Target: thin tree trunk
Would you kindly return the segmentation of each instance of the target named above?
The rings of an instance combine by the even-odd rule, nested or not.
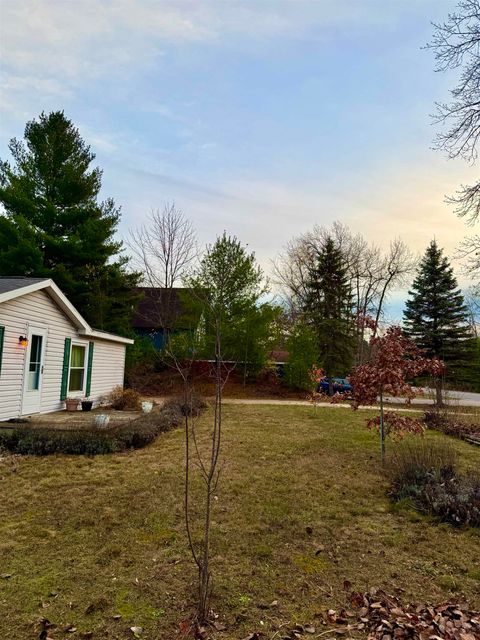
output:
[[[385,436],[384,413],[383,389],[383,388],[381,386],[380,395],[380,428],[381,450],[381,462],[384,466],[385,458]]]
[[[444,406],[443,397],[443,381],[441,376],[436,376],[434,380],[435,390],[435,394],[436,398],[435,401],[435,405],[438,409]]]
[[[217,466],[220,448],[222,409],[222,373],[221,340],[220,328],[217,323],[215,363],[215,369],[216,390],[214,416],[214,425],[209,469],[206,479],[206,488],[204,533],[202,559],[199,569],[199,592],[198,615],[199,622],[203,623],[208,619],[211,577],[209,563],[210,557],[210,546],[211,514],[213,493],[218,479]]]

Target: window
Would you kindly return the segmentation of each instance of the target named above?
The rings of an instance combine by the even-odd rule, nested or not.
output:
[[[83,391],[84,388],[85,374],[86,347],[84,346],[73,344],[71,348],[70,369],[68,391]]]
[[[40,380],[43,335],[32,335],[31,338],[30,354],[29,363],[27,387],[29,391],[39,390]]]

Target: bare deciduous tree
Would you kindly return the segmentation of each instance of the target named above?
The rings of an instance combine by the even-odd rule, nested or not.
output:
[[[131,230],[127,243],[132,255],[132,265],[142,273],[142,284],[146,287],[158,289],[158,291],[145,291],[148,301],[144,319],[155,322],[156,326],[162,328],[166,338],[176,321],[180,306],[177,294],[174,289],[191,266],[197,255],[196,244],[196,234],[192,224],[174,204],[167,203],[162,210],[152,210],[148,217],[148,222],[135,230]],[[142,315],[142,301],[138,313]]]
[[[171,289],[179,282],[186,271],[191,265],[196,256],[196,235],[192,224],[184,215],[181,210],[177,209],[175,203],[170,204],[166,203],[163,210],[152,210],[148,217],[148,222],[137,229],[131,231],[127,244],[132,253],[132,261],[136,268],[143,273],[143,281],[146,286]]]
[[[436,147],[443,150],[451,157],[461,157],[473,163],[477,158],[477,145],[480,134],[480,59],[478,53],[480,42],[480,0],[460,0],[455,11],[449,14],[446,22],[434,24],[435,31],[431,42],[427,44],[427,48],[433,49],[436,61],[436,70],[443,72],[448,70],[461,69],[458,82],[451,91],[451,101],[444,103],[437,103],[436,121],[447,126],[446,130],[438,134],[436,140]],[[472,186],[464,186],[452,199],[458,206],[458,214],[472,221],[478,218],[480,210],[480,182]]]
[[[478,277],[480,274],[480,235],[478,234],[465,238],[460,245],[456,254],[456,258],[463,260],[464,266],[464,270],[468,276]]]
[[[457,83],[450,92],[451,98],[449,102],[437,104],[436,121],[447,128],[436,137],[436,147],[444,151],[452,158],[461,157],[471,163],[476,163],[480,133],[480,0],[459,0],[456,11],[449,14],[446,22],[434,24],[434,36],[426,48],[434,50],[437,71],[460,70]],[[462,185],[454,195],[447,198],[447,202],[454,204],[457,215],[466,219],[468,224],[473,224],[480,219],[480,180],[471,185]],[[476,235],[465,240],[460,249],[459,256],[467,259],[467,271],[472,275],[480,275],[480,236]]]

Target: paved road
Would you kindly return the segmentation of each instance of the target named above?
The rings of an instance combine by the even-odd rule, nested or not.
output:
[[[480,393],[474,393],[450,391],[446,399],[449,406],[480,407]],[[305,400],[258,399],[251,398],[239,399],[224,398],[224,402],[230,404],[262,404],[285,405],[295,405],[304,406],[311,405],[311,401]],[[418,405],[433,404],[434,393],[430,390],[425,390],[425,396],[412,399],[412,405]],[[351,406],[344,403],[332,404],[327,402],[318,404],[318,406],[333,407],[331,406],[348,407]],[[394,404],[405,404],[404,398],[388,398],[388,402]],[[375,407],[363,407],[366,408],[377,408]]]
[[[457,391],[447,391],[445,400],[448,405],[459,406],[474,406],[472,407],[480,406],[480,393],[465,392]],[[433,399],[435,396],[434,390],[426,388],[424,390],[425,394],[423,398],[418,398],[413,400],[414,405],[415,404],[433,403]]]

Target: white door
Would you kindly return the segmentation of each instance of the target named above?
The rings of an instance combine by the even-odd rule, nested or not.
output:
[[[30,326],[28,333],[28,344],[26,352],[26,359],[24,373],[24,386],[22,408],[22,416],[40,412],[42,386],[47,335],[47,329]]]

